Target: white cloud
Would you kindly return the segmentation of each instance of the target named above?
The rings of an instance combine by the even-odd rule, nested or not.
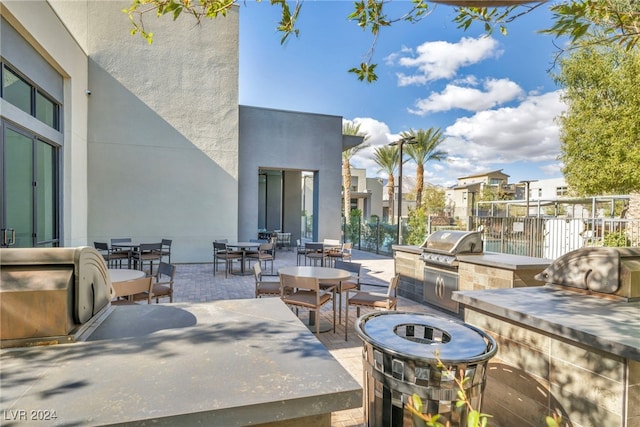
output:
[[[559,152],[559,128],[554,119],[566,108],[560,99],[560,90],[540,95],[530,96],[517,107],[483,111],[469,117],[460,118],[452,125],[445,129],[446,141],[440,146],[449,152],[458,155],[464,154],[464,161],[474,164],[483,169],[485,165],[500,163],[513,163],[519,161],[539,162],[555,160]]]
[[[494,107],[510,101],[523,95],[524,92],[518,84],[508,79],[486,79],[483,85],[483,90],[452,84],[448,84],[443,91],[439,93],[433,92],[429,97],[416,101],[416,108],[412,108],[408,109],[411,113],[422,116],[432,112],[447,111],[453,109],[462,109],[470,111],[479,111]],[[476,84],[476,79],[470,79],[466,81]]]
[[[360,131],[367,134],[369,138],[365,142],[370,146],[362,150],[352,157],[351,163],[354,167],[367,169],[367,177],[380,177],[387,178],[386,174],[379,172],[379,166],[373,161],[373,154],[375,147],[386,145],[398,139],[399,135],[391,133],[387,124],[372,118],[362,118],[358,117],[348,121],[355,123],[360,125]]]
[[[510,175],[519,171],[509,171],[509,164],[522,163],[532,164],[539,163],[550,163],[539,168],[542,172],[549,175],[557,175],[561,167],[556,161],[559,151],[559,128],[554,119],[566,108],[560,99],[560,90],[539,95],[529,95],[516,107],[481,111],[472,116],[457,119],[455,123],[444,130],[445,140],[440,147],[449,153],[448,160],[444,162],[430,162],[425,169],[425,181],[435,185],[450,186],[456,183],[457,178],[475,173],[504,168],[504,172]],[[352,166],[359,168],[366,168],[368,177],[388,178],[383,174],[373,160],[373,148],[397,140],[398,134],[392,134],[387,124],[371,118],[354,118],[353,122],[361,124],[361,129],[369,134],[371,147],[361,151],[352,158]],[[409,161],[403,168],[403,172],[408,176],[415,174],[415,166]]]
[[[402,73],[397,74],[399,86],[416,85],[422,85],[428,82],[443,79],[450,79],[456,76],[458,69],[475,64],[489,58],[498,57],[502,54],[502,50],[498,49],[498,42],[490,37],[482,36],[478,38],[462,37],[458,43],[452,43],[444,41],[426,42],[416,48],[415,52],[403,47],[402,51],[389,55],[386,59],[387,63],[394,63],[406,68],[415,69],[415,72],[409,75]]]
[[[553,163],[551,164],[545,165],[540,167],[540,170],[547,175],[554,176],[556,176],[562,173],[563,163]]]
[[[349,121],[360,126],[360,132],[367,134],[369,138],[367,139],[366,143],[371,146],[378,146],[387,144],[397,139],[397,135],[391,134],[390,130],[387,124],[372,118],[363,118],[357,117]]]

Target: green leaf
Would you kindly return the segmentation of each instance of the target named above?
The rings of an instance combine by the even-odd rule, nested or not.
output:
[[[467,416],[467,427],[478,427],[479,425],[480,420],[480,416],[479,412],[475,410],[470,410]]]
[[[358,80],[362,81],[366,80],[369,84],[370,83],[377,80],[377,76],[375,72],[375,68],[377,64],[367,64],[369,63],[361,63],[359,68],[355,67],[348,70],[348,72],[356,74]]]
[[[556,421],[553,417],[549,416],[548,416],[544,418],[548,427],[559,427],[558,423]]]
[[[414,393],[413,395],[412,393],[412,399],[414,410],[415,408],[418,412],[422,412],[423,408],[423,404],[421,399],[420,396]]]

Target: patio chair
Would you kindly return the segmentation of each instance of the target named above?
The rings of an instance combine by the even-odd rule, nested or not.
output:
[[[355,290],[360,291],[360,276],[361,264],[359,263],[341,261],[336,259],[333,266],[335,268],[349,271],[352,275],[352,279],[348,280],[340,281],[337,289],[338,299],[338,310],[339,318],[338,322],[341,323],[342,295],[344,293],[348,294],[349,291]]]
[[[271,275],[273,275],[273,266],[274,262],[273,249],[273,245],[270,243],[262,243],[256,252],[246,252],[246,258],[251,259],[255,259],[259,261],[257,262],[263,263],[265,268],[269,260],[271,263]]]
[[[134,263],[134,267],[140,270],[144,270],[144,264],[149,262],[149,268],[148,275],[153,276],[153,265],[154,261],[160,262],[161,260],[162,243],[141,243],[137,249],[132,252],[131,259]]]
[[[100,252],[104,259],[108,267],[116,267],[116,262],[121,269],[122,266],[122,259],[127,260],[129,263],[130,251],[114,251],[107,243],[99,242],[94,242],[94,247]]]
[[[122,248],[118,248],[114,247],[114,244],[123,243],[131,243],[133,239],[129,238],[111,238],[110,240],[112,249],[115,251],[123,250]]]
[[[320,311],[323,306],[333,300],[332,295],[321,290],[319,284],[319,279],[312,277],[303,277],[280,274],[281,292],[281,297],[284,303],[295,309],[297,314],[299,308],[304,308],[315,312],[315,321],[316,335],[320,334]],[[336,310],[334,302],[333,307],[333,332],[335,333]],[[284,290],[291,287],[294,291],[287,295]]]
[[[218,265],[222,261],[225,265],[225,278],[228,277],[228,273],[230,270],[231,264],[236,260],[242,260],[242,252],[229,250],[226,242],[218,241],[213,241],[213,258],[214,266],[213,273],[215,277]]]
[[[171,304],[173,301],[173,289],[176,269],[175,265],[169,264],[164,262],[160,262],[155,276],[155,280],[152,285],[150,300],[156,299],[156,303],[159,303],[159,299],[168,297]],[[133,295],[133,301],[143,300],[147,298],[147,293]]]
[[[276,235],[277,241],[277,248],[282,249],[286,248],[288,252],[289,251],[291,250],[291,233],[284,233],[280,232]]]
[[[111,305],[128,305],[135,304],[134,299],[134,295],[145,294],[148,305],[151,303],[152,281],[152,277],[150,276],[139,279],[121,282],[113,282],[112,286],[114,290],[114,295],[115,299],[111,301]]]
[[[256,262],[253,266],[255,282],[255,297],[260,298],[263,296],[281,296],[280,281],[262,281],[262,271],[260,262]]]
[[[353,244],[350,242],[344,242],[340,248],[329,250],[327,255],[329,259],[330,264],[335,263],[339,259],[343,261],[351,260],[352,254],[352,248]]]
[[[346,310],[345,315],[345,341],[348,341],[349,315],[349,306],[356,306],[357,310],[356,317],[360,317],[360,311],[361,307],[368,307],[380,310],[397,310],[397,288],[400,276],[398,272],[390,281],[387,293],[385,294],[373,292],[359,291],[350,297],[347,290]]]
[[[167,257],[167,263],[171,265],[171,250],[172,240],[168,239],[162,239],[161,242],[162,246],[160,252],[161,260],[166,257]]]
[[[313,263],[314,266],[317,266],[319,260],[321,265],[323,267],[325,259],[327,255],[324,249],[324,245],[321,243],[305,243],[305,267],[307,264],[307,260],[309,260],[309,264]]]
[[[296,242],[297,265],[300,265],[300,259],[305,257],[306,253],[306,250],[305,245],[302,244],[300,239],[297,239]]]

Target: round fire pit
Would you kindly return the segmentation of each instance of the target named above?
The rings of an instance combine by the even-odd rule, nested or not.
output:
[[[440,422],[450,421],[452,427],[466,426],[467,405],[456,406],[459,389],[463,388],[473,408],[480,411],[486,376],[486,365],[498,350],[495,340],[481,330],[460,322],[423,314],[387,311],[389,312],[376,312],[360,317],[356,324],[356,331],[363,341],[364,409],[366,423],[370,426],[413,426],[413,415],[405,406],[410,396],[417,394],[423,402],[423,413],[432,415],[441,414]]]

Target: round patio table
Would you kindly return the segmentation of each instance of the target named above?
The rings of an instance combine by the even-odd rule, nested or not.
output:
[[[139,279],[145,277],[145,272],[140,270],[134,269],[117,269],[110,268],[108,271],[111,281],[112,282],[124,282]]]

